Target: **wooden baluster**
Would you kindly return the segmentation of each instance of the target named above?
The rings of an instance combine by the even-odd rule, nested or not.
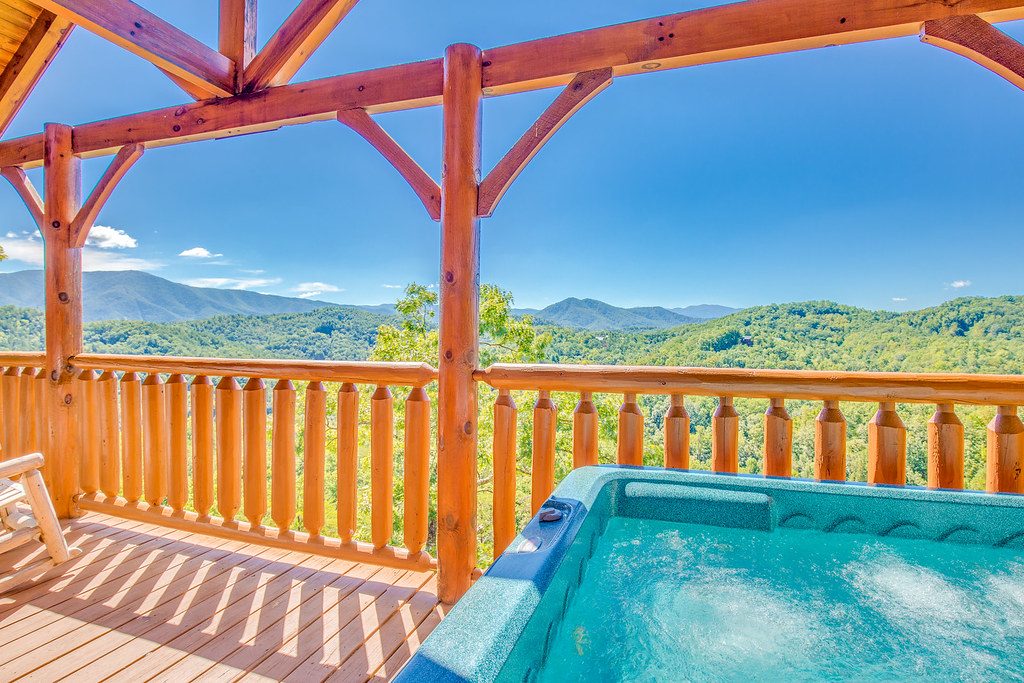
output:
[[[100,479],[100,487],[105,496],[113,498],[119,495],[121,486],[121,470],[117,386],[117,378],[113,372],[103,371],[97,382],[97,392],[99,397],[101,418]]]
[[[350,543],[356,531],[357,521],[359,436],[359,391],[353,383],[343,383],[338,392],[338,409],[337,420],[338,424],[337,507],[337,517],[339,537],[343,543]]]
[[[191,400],[193,455],[193,504],[200,520],[208,520],[214,503],[214,392],[214,386],[210,377],[200,375],[194,377],[191,387]]]
[[[680,394],[673,394],[671,398],[671,404],[666,414],[664,422],[664,430],[665,468],[689,469],[690,417],[685,407],[684,396]]]
[[[296,514],[296,394],[294,384],[289,380],[280,380],[276,383],[273,393],[272,477],[271,516],[281,535],[292,534],[291,528]]]
[[[720,397],[719,404],[712,418],[712,459],[711,468],[713,472],[722,473],[737,473],[738,466],[739,416],[734,406],[733,397]]]
[[[142,398],[144,415],[143,432],[143,448],[145,480],[145,499],[152,506],[161,506],[167,493],[168,451],[167,428],[167,413],[165,385],[159,373],[150,372],[142,385]]]
[[[100,456],[102,449],[102,426],[101,403],[98,391],[97,373],[93,370],[83,370],[78,376],[80,401],[78,406],[81,431],[80,436],[82,443],[80,451],[82,460],[80,468],[80,482],[83,492],[87,495],[95,494],[100,488]]]
[[[393,531],[393,436],[394,430],[393,399],[388,386],[378,386],[371,399],[371,537],[374,547],[381,548],[389,544]]]
[[[303,494],[303,524],[311,540],[320,540],[325,518],[325,460],[326,438],[326,392],[322,382],[308,382],[306,392],[305,420],[304,427]]]
[[[513,540],[516,534],[516,493],[518,430],[518,413],[516,404],[507,389],[500,389],[494,407],[493,460],[494,476],[494,494],[492,511],[494,535],[494,557],[497,558]]]
[[[35,425],[39,440],[37,450],[45,452],[49,436],[49,422],[48,418],[49,410],[49,382],[45,368],[41,368],[36,371],[33,379],[34,389],[34,400],[32,409],[34,413]],[[41,470],[44,483],[48,490],[52,490],[52,468],[45,462]],[[120,471],[118,467],[118,489],[120,485]]]
[[[540,509],[554,489],[556,444],[557,410],[548,391],[540,391],[534,407],[532,480],[531,510],[533,515]]]
[[[244,514],[253,529],[262,527],[267,508],[267,410],[265,384],[261,378],[249,378],[243,389],[244,421]]]
[[[936,411],[928,424],[928,488],[964,489],[964,426],[956,414],[954,405],[950,403],[937,404]]]
[[[579,401],[575,408],[573,416],[573,467],[576,468],[598,464],[599,428],[599,416],[592,397],[592,392],[581,392]]]
[[[17,367],[8,367],[0,377],[0,394],[3,406],[2,440],[0,448],[4,461],[26,454],[22,452],[20,431],[23,412],[19,406],[21,369]]]
[[[998,406],[996,415],[988,426],[987,451],[987,467],[986,488],[989,492],[1012,493],[1024,493],[1024,425],[1018,415],[1017,406]]]
[[[619,410],[618,419],[618,445],[617,460],[618,464],[643,466],[644,416],[637,402],[637,394],[628,392],[624,397],[624,401]]]
[[[816,419],[815,428],[815,455],[814,472],[816,480],[827,481],[843,481],[846,477],[846,435],[847,423],[840,409],[838,401],[826,400],[822,409]]]
[[[188,386],[182,374],[172,374],[165,385],[168,419],[168,437],[169,481],[167,497],[168,504],[174,512],[181,513],[187,503],[188,490],[187,469],[188,446],[187,442],[188,404]]]
[[[764,472],[765,476],[792,477],[792,457],[793,425],[783,398],[772,398],[764,416]]]
[[[125,372],[121,380],[121,418],[123,494],[127,501],[135,503],[141,499],[143,491],[143,446],[141,392],[141,381],[138,374],[133,372]]]
[[[21,408],[21,441],[25,454],[43,451],[38,428],[38,424],[34,414],[34,407],[36,403],[36,393],[38,386],[35,381],[36,371],[32,368],[23,368],[19,386],[19,404]]]
[[[241,391],[234,377],[223,377],[217,385],[215,392],[215,410],[217,457],[217,508],[226,525],[237,524],[235,519],[241,504],[242,427],[242,418]]]
[[[898,413],[894,402],[880,402],[878,410],[868,425],[868,484],[906,485],[906,428]]]
[[[424,388],[415,386],[410,392],[405,405],[404,499],[404,545],[412,556],[422,551],[426,543],[428,532],[429,502],[429,488],[430,430],[431,408],[429,398]]]

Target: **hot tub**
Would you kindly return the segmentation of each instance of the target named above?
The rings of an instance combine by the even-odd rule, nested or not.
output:
[[[559,520],[543,522],[536,516],[428,639],[399,676],[404,681],[729,680],[887,680],[917,677],[951,680],[1022,680],[1024,671],[1024,497],[785,480],[636,468],[588,467],[571,473],[544,506],[561,512]]]

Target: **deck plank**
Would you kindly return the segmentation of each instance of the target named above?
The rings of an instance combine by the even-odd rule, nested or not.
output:
[[[434,573],[387,568],[242,543],[91,513],[66,525],[67,538],[84,551],[78,558],[0,596],[0,667],[4,681],[182,681],[279,680],[390,680],[444,615],[437,601]]]

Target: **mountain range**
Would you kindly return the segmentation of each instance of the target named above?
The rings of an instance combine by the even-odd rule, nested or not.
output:
[[[307,312],[339,304],[309,299],[270,295],[250,291],[195,287],[175,282],[140,271],[99,271],[83,273],[84,321],[131,320],[162,323],[205,319],[220,315],[264,315]],[[517,314],[532,314],[538,323],[587,330],[663,329],[720,317],[738,310],[723,306],[707,304],[671,309],[657,306],[624,308],[593,299],[569,298],[541,309],[516,309]],[[44,303],[43,271],[27,270],[0,274],[0,304],[42,310]],[[353,305],[349,307],[384,316],[394,315],[393,304]]]

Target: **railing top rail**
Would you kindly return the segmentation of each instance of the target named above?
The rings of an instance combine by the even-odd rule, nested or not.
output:
[[[100,354],[78,354],[72,360],[72,364],[78,368],[108,371],[150,372],[221,377],[257,377],[265,379],[281,379],[303,381],[322,381],[422,387],[437,378],[437,370],[423,363],[366,362],[292,360],[230,359]]]
[[[869,402],[886,401],[913,403],[949,403],[983,405],[1024,405],[1024,376],[926,373],[816,371],[638,366],[512,365],[498,364],[474,373],[478,380],[498,389],[612,393],[678,394],[751,398],[781,398]]]
[[[0,366],[7,367],[23,367],[42,368],[45,364],[45,353],[41,352],[0,352]]]

